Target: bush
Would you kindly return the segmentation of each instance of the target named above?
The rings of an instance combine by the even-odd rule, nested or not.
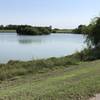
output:
[[[74,55],[78,58],[76,59],[78,59],[82,61],[91,61],[95,60],[100,59],[100,48],[88,48],[86,49],[82,50],[84,51],[78,52]]]

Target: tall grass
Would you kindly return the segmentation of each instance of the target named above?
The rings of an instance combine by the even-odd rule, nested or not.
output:
[[[43,73],[40,75],[35,75],[35,74],[23,77],[22,76],[19,80],[11,81],[6,81],[6,84],[5,81],[0,85],[1,86],[0,91],[0,99],[3,100],[87,100],[91,97],[95,95],[96,93],[100,93],[100,59],[99,61],[89,62],[83,62],[78,65],[74,65],[69,67],[67,66],[63,68],[63,71],[61,68],[53,69],[51,72],[49,68],[50,74],[49,72],[45,73]],[[60,65],[59,67],[61,67]],[[48,68],[47,66],[46,68]],[[10,63],[11,65],[11,62]],[[40,63],[39,64],[40,66]],[[51,68],[52,70],[52,67]],[[25,78],[27,79],[24,79]]]
[[[24,62],[20,61],[10,61],[6,64],[1,64],[0,67],[0,80],[3,80],[11,78],[15,76],[26,75],[24,74],[38,73],[38,72],[43,70],[46,69],[50,70],[50,69],[52,70],[53,68],[60,67],[68,67],[70,65],[76,64],[77,62],[76,60],[71,57],[63,57],[61,58],[52,58],[46,59],[36,60]]]

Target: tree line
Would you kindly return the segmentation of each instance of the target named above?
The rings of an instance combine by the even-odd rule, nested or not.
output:
[[[0,25],[0,30],[16,30],[18,26],[19,25],[9,25],[3,26],[5,25]]]
[[[16,31],[18,35],[39,35],[46,34],[44,35],[49,34],[52,32],[53,32],[52,26],[46,27],[39,27],[33,26],[35,27],[28,25],[9,25],[3,26],[5,25],[0,25],[0,30],[16,30]]]

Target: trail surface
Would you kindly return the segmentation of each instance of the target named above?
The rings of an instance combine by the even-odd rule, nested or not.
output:
[[[97,94],[96,97],[91,98],[90,100],[100,100],[100,94]]]

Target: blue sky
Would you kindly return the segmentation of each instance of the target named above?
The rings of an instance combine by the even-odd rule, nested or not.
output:
[[[52,25],[53,27],[62,28],[74,28],[78,26],[80,24],[88,24],[92,18],[99,15],[100,13],[100,0],[0,0],[0,24],[5,24],[3,25],[12,24],[27,24],[39,26],[47,26]]]

